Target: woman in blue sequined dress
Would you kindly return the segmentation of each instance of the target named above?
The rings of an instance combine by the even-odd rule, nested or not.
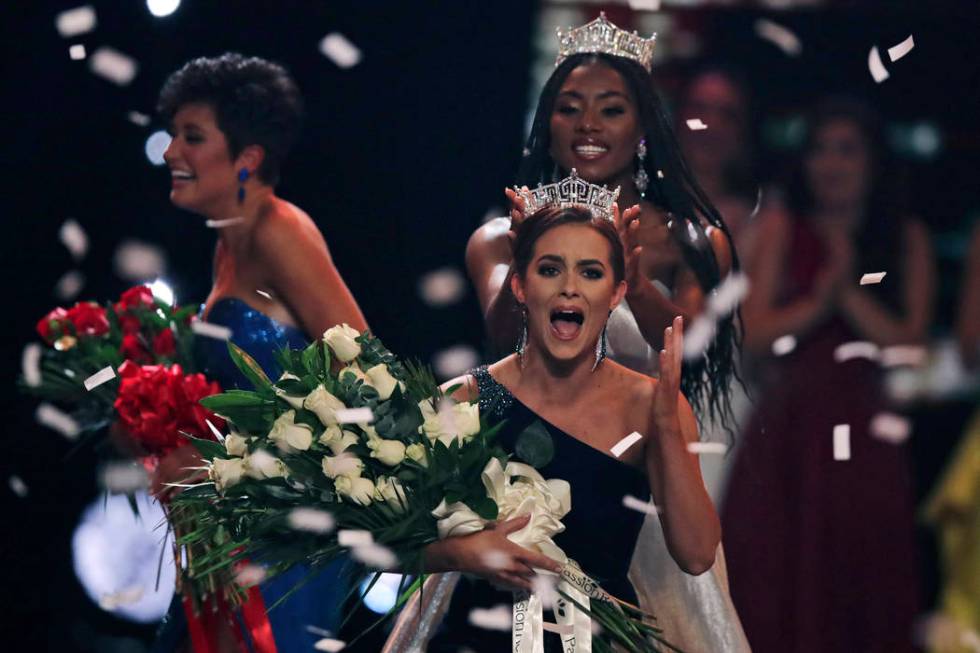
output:
[[[161,92],[158,109],[171,128],[172,141],[164,156],[172,177],[170,200],[177,206],[207,218],[218,230],[212,287],[199,318],[231,330],[231,340],[252,356],[271,377],[279,376],[273,353],[284,346],[298,348],[336,324],[346,323],[361,331],[367,327],[361,311],[333,263],[325,241],[313,220],[299,208],[275,195],[281,164],[298,134],[303,106],[295,84],[283,67],[261,59],[226,53],[222,57],[194,59],[169,77]],[[348,589],[337,568],[328,569],[268,614],[278,653],[309,652],[318,638],[308,627],[337,630],[341,603]],[[250,387],[233,365],[223,340],[198,338],[203,371],[225,388]],[[195,463],[192,448],[186,446],[161,463],[155,480],[158,484],[187,475],[182,469]],[[154,650],[171,651],[187,647],[180,611],[173,611]],[[261,587],[267,607],[304,578],[303,569],[297,569]],[[241,650],[230,635],[220,646],[221,650]]]

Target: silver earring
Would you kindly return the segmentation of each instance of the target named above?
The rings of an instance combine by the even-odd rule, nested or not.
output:
[[[525,305],[521,304],[522,325],[515,351],[516,351],[522,367],[524,362],[524,355],[527,347],[528,337],[528,313]]]
[[[595,360],[591,370],[593,372],[606,357],[607,353],[607,346],[608,344],[607,339],[608,319],[607,322],[604,326],[595,348]],[[612,311],[608,314],[611,316]]]
[[[637,146],[636,152],[637,160],[637,170],[633,178],[634,183],[641,197],[643,197],[649,185],[649,177],[645,167],[645,161],[647,154],[647,148],[645,143],[645,139],[641,139]]]

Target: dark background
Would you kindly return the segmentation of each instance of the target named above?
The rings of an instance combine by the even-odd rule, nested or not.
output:
[[[70,537],[83,507],[97,497],[94,454],[33,423],[34,401],[16,394],[22,346],[33,339],[34,322],[58,302],[51,291],[63,273],[76,266],[88,279],[81,298],[112,298],[130,285],[113,274],[112,255],[120,241],[133,237],[160,245],[169,257],[167,276],[182,303],[204,299],[210,286],[210,259],[216,235],[198,218],[169,205],[167,169],[149,165],[142,149],[147,136],[163,125],[137,126],[125,119],[131,109],[151,114],[164,77],[190,58],[233,50],[278,60],[290,69],[304,93],[308,111],[304,135],[285,168],[278,194],[304,208],[320,224],[340,269],[375,331],[400,355],[428,360],[435,351],[459,343],[482,346],[482,322],[471,291],[462,302],[446,308],[427,307],[415,288],[421,274],[448,265],[462,270],[465,241],[490,208],[503,206],[502,187],[512,181],[522,146],[536,5],[529,2],[211,2],[188,0],[169,18],[153,18],[142,2],[95,1],[97,30],[65,40],[54,29],[54,16],[75,3],[8,2],[2,10],[2,115],[0,278],[4,336],[0,342],[0,475],[2,500],[0,650],[111,650],[113,635],[145,639],[151,630],[118,620],[88,601],[71,570]],[[760,125],[789,116],[817,96],[844,91],[864,97],[895,123],[929,120],[939,127],[945,145],[935,160],[910,160],[912,204],[933,229],[942,267],[936,334],[949,330],[958,284],[962,234],[978,211],[980,42],[980,13],[975,2],[891,2],[841,3],[780,13],[753,7],[668,9],[683,28],[698,35],[705,55],[740,66],[753,84]],[[927,490],[960,430],[962,404],[922,407],[913,444],[921,495]],[[88,72],[87,62],[68,59],[71,43],[85,43],[89,53],[107,44],[138,59],[140,71],[131,86],[118,87]],[[754,35],[753,22],[764,15],[794,30],[804,43],[803,56],[791,59]],[[321,37],[338,30],[363,50],[363,63],[344,71],[317,51]],[[89,254],[77,265],[57,238],[59,226],[72,216],[92,239]],[[868,49],[877,43],[892,77],[876,85],[867,71]],[[884,50],[914,33],[916,48],[900,62],[890,64]],[[676,85],[686,66],[672,62],[662,73],[667,92]],[[936,583],[930,543],[924,534],[924,562],[931,596]],[[30,492],[18,499],[5,485],[11,474],[23,478]],[[779,170],[782,153],[763,157],[763,170]],[[609,12],[615,21],[629,11],[620,5]]]

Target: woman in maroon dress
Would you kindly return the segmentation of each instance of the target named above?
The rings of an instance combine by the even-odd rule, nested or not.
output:
[[[732,595],[755,653],[836,651],[886,652],[912,651],[912,623],[918,608],[911,483],[905,446],[872,437],[870,421],[887,408],[878,363],[861,357],[837,363],[834,352],[844,342],[867,341],[878,348],[921,342],[927,334],[934,294],[934,269],[926,227],[897,209],[897,194],[885,189],[894,179],[884,166],[879,124],[863,106],[844,100],[821,105],[811,122],[795,190],[791,188],[791,214],[771,214],[762,219],[759,250],[750,272],[754,288],[744,307],[746,346],[760,355],[768,354],[775,339],[791,334],[797,341],[794,350],[769,362],[759,394],[760,399],[735,463],[723,516]],[[850,426],[850,458],[835,461],[834,432],[836,425]],[[888,272],[879,285],[858,285],[862,274]]]

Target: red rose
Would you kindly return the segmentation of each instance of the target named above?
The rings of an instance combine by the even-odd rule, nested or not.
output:
[[[120,352],[127,361],[134,361],[139,364],[151,363],[153,358],[137,334],[127,334],[123,336]]]
[[[172,357],[176,352],[176,344],[174,334],[171,329],[166,328],[157,335],[153,341],[153,352],[159,357]]]
[[[67,311],[67,317],[72,323],[78,336],[102,336],[109,332],[109,324],[103,308],[93,302],[80,302]]]
[[[68,316],[68,312],[63,308],[59,307],[54,309],[38,321],[36,328],[37,331],[44,341],[51,344],[63,334],[69,321]]]
[[[141,329],[141,324],[139,318],[136,316],[128,313],[118,314],[118,316],[120,327],[123,334],[137,334]]]
[[[121,295],[120,300],[116,305],[116,311],[120,313],[127,309],[146,307],[155,305],[152,292],[148,286],[142,285],[130,288]]]

